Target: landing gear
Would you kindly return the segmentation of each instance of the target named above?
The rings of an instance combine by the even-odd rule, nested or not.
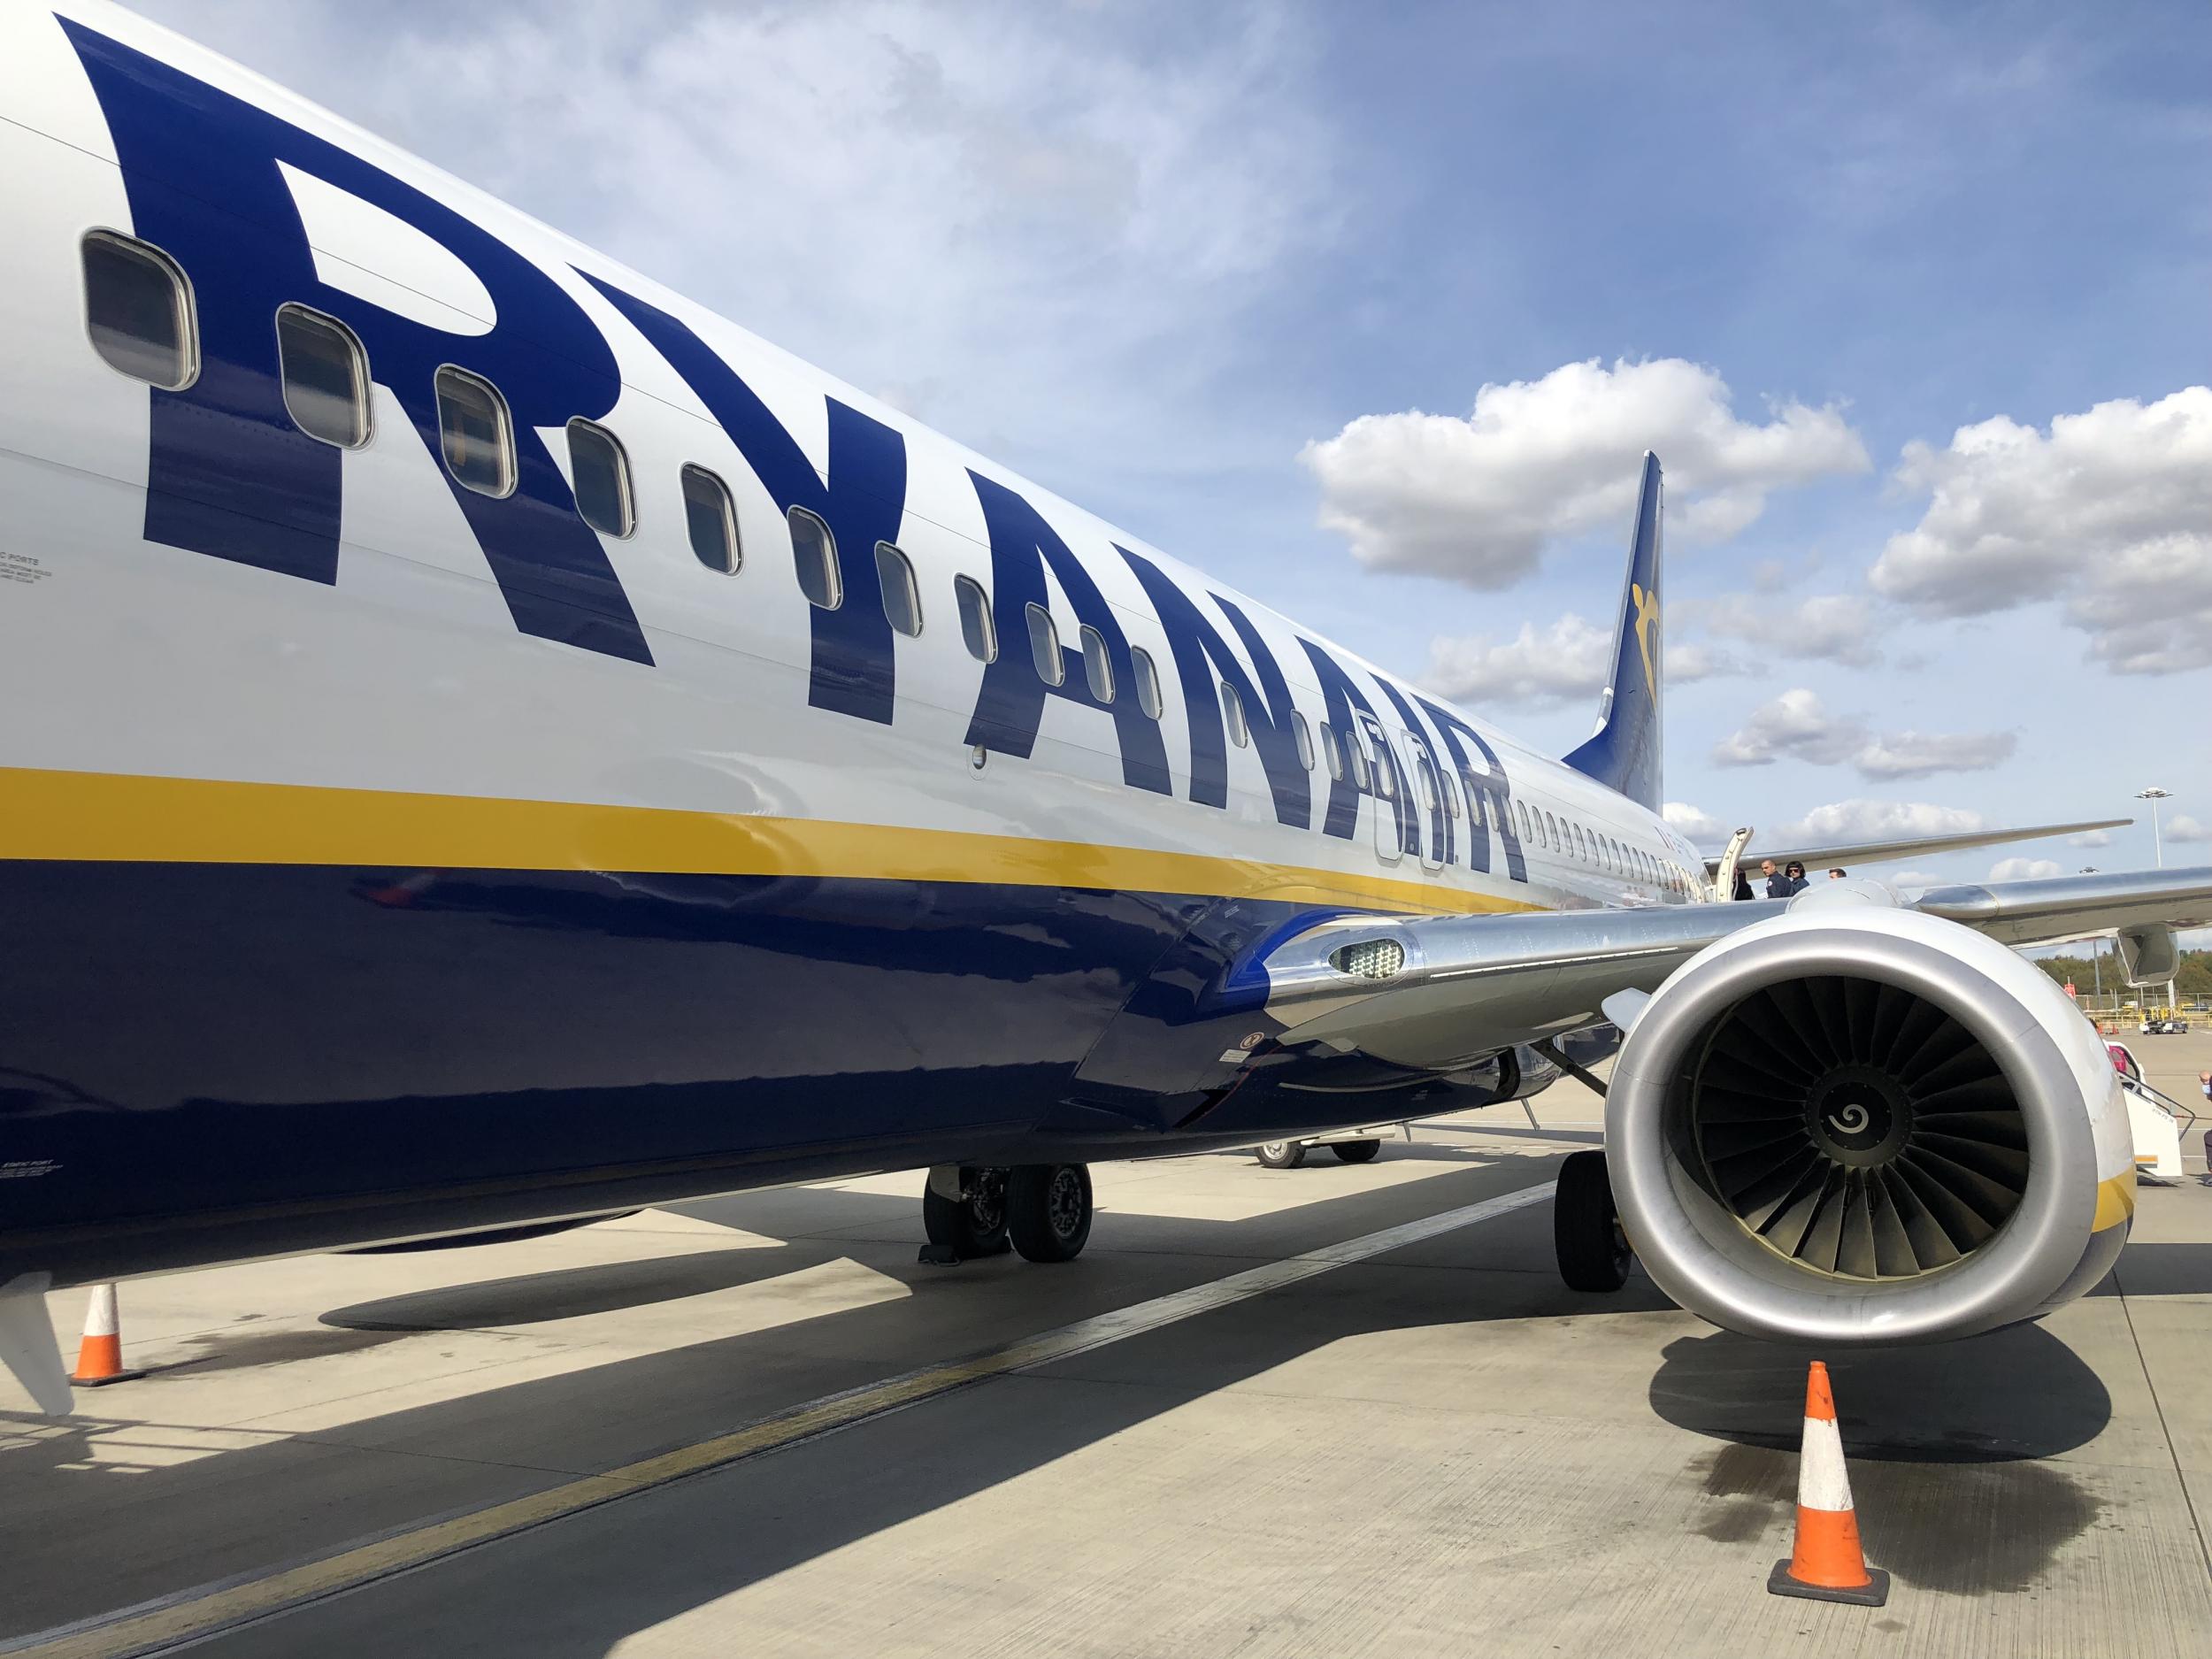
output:
[[[1382,1144],[1379,1140],[1365,1139],[1331,1143],[1331,1149],[1336,1157],[1343,1163],[1356,1164],[1373,1161],[1379,1155]]]
[[[1554,1205],[1555,1250],[1559,1269],[1566,1286],[1577,1291],[1604,1293],[1618,1291],[1627,1281],[1631,1253],[1615,1208],[1605,1156],[1599,1150],[1576,1152],[1563,1161],[1558,1176]]]
[[[1298,1167],[1305,1160],[1306,1148],[1297,1141],[1262,1143],[1255,1152],[1259,1164],[1271,1169],[1290,1169]]]
[[[932,1170],[923,1202],[925,1228],[929,1243],[924,1247],[919,1259],[926,1264],[946,1264],[1002,1253],[1010,1248],[1007,1212],[1008,1170],[995,1168],[940,1166]]]
[[[1012,1247],[1029,1263],[1055,1263],[1071,1261],[1080,1253],[1087,1239],[1094,1215],[1093,1190],[1087,1166],[1079,1164],[1018,1166],[1009,1172],[1005,1187],[1005,1216]]]

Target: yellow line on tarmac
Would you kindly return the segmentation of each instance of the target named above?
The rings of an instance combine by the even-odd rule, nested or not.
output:
[[[345,1546],[328,1555],[253,1577],[208,1586],[0,1645],[9,1659],[118,1659],[159,1651],[366,1585],[552,1521],[838,1430],[988,1379],[1027,1370],[1118,1341],[1544,1201],[1554,1189],[1546,1182],[1281,1260],[1031,1336],[974,1356],[927,1367],[811,1402],[709,1439],[517,1499]]]

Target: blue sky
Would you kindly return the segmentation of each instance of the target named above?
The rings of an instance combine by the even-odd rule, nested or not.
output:
[[[1668,795],[1714,820],[1781,828],[1825,803],[1835,826],[2118,817],[2154,781],[2208,840],[2169,847],[2169,862],[2212,863],[2212,10],[2193,0],[2136,6],[1232,6],[852,3],[352,8],[295,0],[164,0],[143,9],[657,277],[1394,668],[1463,694],[1511,731],[1562,749],[1587,729],[1597,646],[1616,606],[1636,451],[1653,446],[1670,467]],[[2095,849],[2039,842],[2017,852],[2067,868],[2148,865],[2147,827]],[[2003,853],[1926,861],[1927,875],[1981,879]]]

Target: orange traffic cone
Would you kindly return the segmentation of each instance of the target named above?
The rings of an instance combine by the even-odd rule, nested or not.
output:
[[[96,1285],[91,1294],[77,1365],[69,1380],[79,1386],[98,1386],[142,1377],[144,1371],[123,1368],[117,1294],[113,1283]]]
[[[1767,1586],[1771,1594],[1871,1606],[1886,1601],[1890,1574],[1867,1567],[1861,1543],[1825,1363],[1814,1360],[1809,1368],[1805,1407],[1793,1556],[1775,1565]]]

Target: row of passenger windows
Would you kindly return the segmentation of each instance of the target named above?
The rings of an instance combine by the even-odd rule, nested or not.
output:
[[[196,380],[200,364],[189,288],[178,266],[156,247],[108,232],[92,231],[82,242],[88,329],[96,350],[119,372],[163,389],[181,390]],[[373,435],[367,355],[357,335],[339,319],[294,303],[275,313],[282,395],[287,411],[303,434],[342,449],[360,449]],[[463,487],[498,499],[512,494],[518,478],[512,421],[504,398],[489,380],[449,364],[436,370],[434,383],[442,459]],[[577,511],[595,531],[621,539],[634,534],[638,518],[626,451],[607,428],[579,417],[565,427]],[[1513,805],[1522,841],[1682,894],[1690,890],[1683,870],[1516,799]],[[719,476],[689,463],[679,472],[689,547],[703,566],[727,574],[739,571],[743,558],[732,495]],[[833,531],[818,515],[795,506],[787,513],[798,586],[813,606],[835,611],[845,602],[841,568]],[[1318,752],[1333,780],[1349,775],[1360,789],[1394,800],[1397,768],[1383,758],[1381,734],[1321,723]],[[886,621],[904,637],[922,634],[923,605],[911,560],[892,542],[878,541],[873,555]],[[979,663],[995,663],[1000,649],[988,595],[975,578],[959,573],[952,583],[964,648]],[[1068,667],[1051,613],[1033,602],[1024,613],[1033,667],[1046,685],[1063,686]],[[1095,703],[1111,705],[1118,695],[1110,655],[1099,630],[1084,624],[1078,635],[1086,687]],[[1146,718],[1162,719],[1165,701],[1155,661],[1143,648],[1131,648],[1134,696]],[[1424,807],[1458,816],[1458,799],[1417,741],[1417,786]],[[1236,747],[1250,746],[1250,723],[1237,691],[1225,682],[1217,687],[1225,730]],[[1317,765],[1316,739],[1304,714],[1290,714],[1299,762],[1310,772]],[[1474,823],[1486,828],[1481,792],[1470,792]]]
[[[1693,894],[1693,885],[1687,872],[1678,864],[1661,859],[1567,819],[1516,799],[1513,804],[1523,841],[1549,849],[1612,873],[1625,876],[1686,895]]]

